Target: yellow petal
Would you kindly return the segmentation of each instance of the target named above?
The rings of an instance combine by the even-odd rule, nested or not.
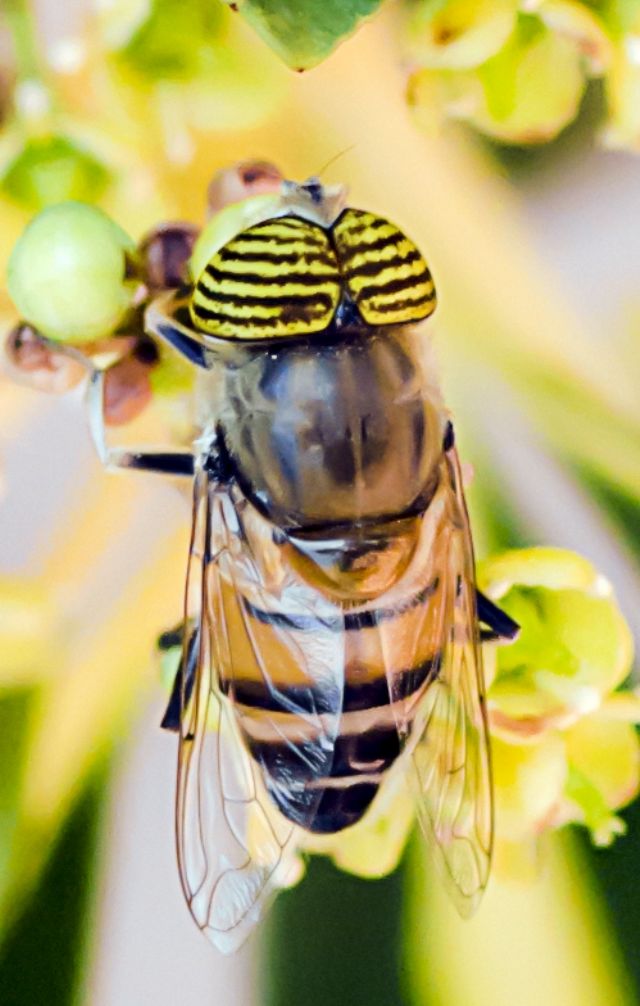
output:
[[[595,714],[581,720],[565,734],[565,739],[568,761],[597,788],[610,808],[618,808],[630,802],[640,790],[640,744],[634,726],[599,714]]]
[[[558,735],[551,733],[538,743],[526,745],[513,744],[494,737],[492,744],[493,770],[496,813],[496,833],[499,838],[514,841],[530,838],[535,832],[543,827],[546,819],[552,812],[561,795],[566,777],[567,767],[564,744]]]
[[[450,0],[434,13],[431,4],[414,3],[407,31],[409,56],[423,67],[432,68],[465,69],[477,66],[498,52],[510,36],[516,23],[517,3],[512,0]]]
[[[541,19],[550,29],[573,42],[588,65],[589,72],[593,75],[601,75],[607,70],[613,60],[613,45],[603,23],[594,11],[578,0],[542,0],[536,7],[536,12]]]
[[[580,590],[600,596],[608,596],[611,592],[611,587],[586,558],[570,550],[550,547],[533,547],[521,549],[507,550],[478,564],[477,576],[480,587],[494,599],[499,599],[515,584],[532,587],[546,587],[550,589],[569,589]]]

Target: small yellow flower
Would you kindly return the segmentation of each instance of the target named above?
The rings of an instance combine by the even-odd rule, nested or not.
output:
[[[451,0],[435,4],[425,0],[414,0],[407,19],[406,46],[413,72],[409,82],[409,100],[420,123],[431,129],[443,118],[460,119],[500,142],[523,145],[541,143],[552,139],[577,116],[583,92],[589,79],[604,78],[608,110],[602,135],[605,145],[636,148],[640,140],[639,92],[640,82],[639,58],[640,20],[636,0],[622,0],[614,4],[595,5],[578,0],[532,0],[519,4],[506,0],[479,1]]]
[[[493,743],[498,863],[509,872],[521,872],[513,853],[514,842],[531,842],[544,831],[574,821],[587,826],[596,845],[609,844],[625,825],[613,812],[634,798],[640,787],[640,747],[633,723],[640,718],[640,701],[631,691],[615,691],[628,675],[634,655],[631,635],[617,605],[610,585],[586,559],[561,549],[538,548],[507,552],[480,565],[478,574],[481,587],[522,625],[520,636],[511,647],[489,647],[486,661],[491,678],[487,696]]]
[[[525,549],[506,553],[481,565],[478,572],[480,586],[522,626],[522,632],[512,646],[495,648],[486,661],[491,679],[488,695],[493,731],[509,739],[530,739],[552,728],[566,728],[582,716],[598,709],[604,697],[620,684],[629,673],[633,650],[630,632],[615,602],[610,585],[586,560],[572,553],[556,549]]]

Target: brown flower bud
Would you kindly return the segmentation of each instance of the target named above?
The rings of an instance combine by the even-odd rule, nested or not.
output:
[[[141,262],[143,281],[152,292],[169,288],[177,288],[189,282],[188,263],[200,229],[191,223],[171,222],[161,224],[149,232],[141,241],[138,250]]]
[[[129,423],[140,415],[152,399],[152,388],[150,379],[151,365],[143,359],[138,359],[134,353],[109,368],[105,374],[104,401],[104,414],[105,424],[113,426]]]
[[[5,339],[5,358],[13,377],[21,382],[42,391],[54,393],[64,393],[78,384],[87,373],[81,362],[69,357],[64,351],[57,351],[55,347],[41,336],[35,328],[25,322],[18,322]]]
[[[211,214],[217,212],[229,204],[240,201],[250,196],[278,192],[284,176],[276,166],[266,161],[250,160],[220,171],[213,177],[208,190],[208,209]]]

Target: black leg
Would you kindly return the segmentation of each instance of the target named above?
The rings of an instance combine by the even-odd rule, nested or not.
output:
[[[198,650],[198,632],[192,629],[186,652],[186,661],[182,655],[168,704],[161,722],[161,728],[175,732],[179,732],[183,707],[187,705],[191,697],[194,685]],[[181,627],[162,634],[158,640],[157,646],[159,650],[166,651],[177,646],[182,647],[185,629]]]
[[[142,449],[110,446],[107,442],[104,415],[104,401],[105,371],[94,369],[90,375],[86,395],[86,399],[90,429],[95,448],[101,461],[107,470],[134,470],[157,473],[170,476],[193,477],[195,462],[193,451],[189,449],[167,450],[161,447],[157,448]]]
[[[179,291],[160,295],[150,303],[146,310],[144,324],[148,333],[165,341],[193,364],[204,369],[211,369],[211,355],[204,344],[192,335],[191,323],[188,314],[186,297]]]
[[[160,323],[156,327],[156,333],[171,345],[186,358],[192,363],[204,369],[208,369],[208,366],[205,347],[200,343],[190,337],[173,325]]]
[[[187,451],[170,451],[158,450],[140,451],[114,448],[110,448],[107,452],[105,463],[108,468],[112,468],[150,472],[178,477],[190,477],[194,475],[195,461],[193,454]]]
[[[496,605],[480,591],[476,590],[478,620],[488,629],[481,628],[481,641],[503,640],[512,641],[519,635],[520,627],[512,618]]]

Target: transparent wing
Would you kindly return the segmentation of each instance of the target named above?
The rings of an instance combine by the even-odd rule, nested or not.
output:
[[[195,481],[194,520],[186,595],[186,625],[194,627],[185,636],[183,668],[196,653],[193,687],[183,680],[176,822],[179,865],[184,894],[197,924],[220,950],[228,953],[241,944],[256,923],[271,892],[294,881],[299,865],[296,854],[297,824],[303,827],[312,819],[322,791],[313,784],[330,771],[341,706],[341,660],[336,659],[341,640],[333,625],[300,641],[277,617],[282,604],[304,610],[306,602],[297,583],[269,582],[270,571],[258,557],[229,494],[200,471]],[[270,527],[265,521],[259,532],[269,536],[264,545],[269,559]],[[274,615],[274,625],[264,621],[265,612]],[[296,671],[292,686],[286,677]],[[251,615],[259,609],[263,621]]]
[[[473,548],[463,493],[459,462],[454,448],[442,458],[440,488],[429,509],[437,507],[437,519],[428,536],[427,551],[421,562],[430,579],[436,577],[440,588],[434,595],[422,628],[422,646],[427,645],[437,664],[437,673],[431,677],[417,704],[398,693],[397,684],[391,682],[392,696],[396,701],[398,730],[405,743],[409,779],[417,799],[417,809],[421,827],[434,848],[436,862],[461,914],[472,914],[488,881],[493,838],[493,808],[489,742],[485,708],[483,676],[476,603]]]

